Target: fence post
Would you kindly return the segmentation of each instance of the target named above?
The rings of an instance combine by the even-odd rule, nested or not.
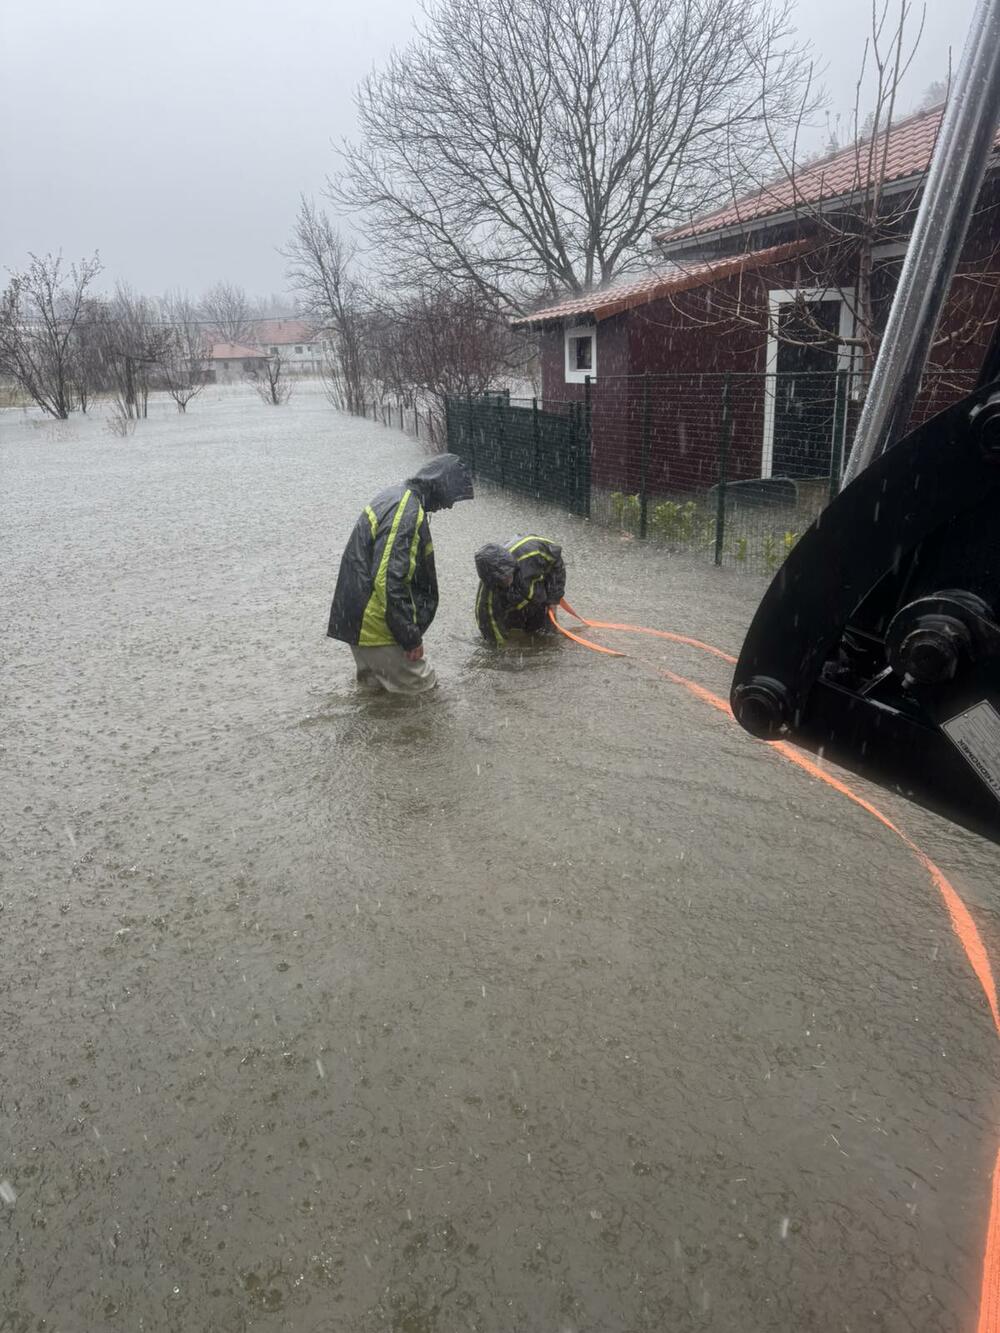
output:
[[[651,437],[650,404],[650,376],[648,370],[643,377],[643,414],[642,425],[639,491],[640,504],[639,527],[639,538],[646,538],[648,526],[647,476]]]
[[[718,567],[722,562],[725,527],[726,484],[728,477],[728,459],[733,430],[733,417],[731,395],[731,376],[728,372],[724,379],[722,425],[719,448],[719,476],[717,486],[717,501],[714,561]]]
[[[472,409],[472,396],[470,392],[466,397],[466,428],[468,444],[470,470],[475,476],[476,472],[475,437]]]
[[[838,493],[840,488],[846,439],[848,395],[848,373],[846,369],[839,369],[837,373],[835,396],[829,489],[829,500],[834,499]]]
[[[502,398],[498,394],[497,399],[498,426],[497,433],[497,439],[500,464],[500,486],[506,490],[506,462],[505,439],[505,423]]]
[[[540,428],[537,397],[532,398],[532,426],[533,448],[531,485],[531,494],[537,499],[539,495]]]
[[[585,388],[584,401],[584,434],[579,470],[583,515],[589,519],[591,511],[591,491],[592,427],[592,376],[587,374],[584,381]]]

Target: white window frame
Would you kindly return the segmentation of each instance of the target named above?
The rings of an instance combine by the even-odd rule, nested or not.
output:
[[[854,336],[854,311],[855,291],[853,287],[840,288],[808,288],[771,290],[768,295],[768,329],[764,394],[764,419],[761,464],[761,477],[766,478],[772,476],[775,420],[775,388],[780,341],[775,335],[780,307],[800,301],[819,303],[837,300],[841,303],[838,331],[840,342],[837,355],[837,369],[852,371],[854,359],[854,348],[846,341]]]
[[[585,383],[588,376],[593,383],[597,374],[597,324],[585,324],[564,329],[564,361],[565,383]],[[575,338],[590,337],[592,345],[591,368],[587,370],[579,370],[571,361],[571,348]]]

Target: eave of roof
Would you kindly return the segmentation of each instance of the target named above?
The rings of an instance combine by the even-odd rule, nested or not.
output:
[[[590,319],[598,322],[659,299],[730,277],[741,272],[783,262],[798,255],[816,243],[810,239],[798,239],[784,244],[716,261],[699,263],[687,269],[674,268],[668,273],[656,273],[577,296],[571,296],[522,316],[511,323],[513,328],[538,328],[547,324],[564,323],[572,319]]]

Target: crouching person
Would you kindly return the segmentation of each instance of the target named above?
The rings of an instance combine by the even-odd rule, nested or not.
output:
[[[438,606],[438,589],[428,513],[451,508],[456,501],[473,498],[473,485],[464,464],[456,455],[445,453],[432,458],[410,480],[379,493],[361,514],[343,553],[327,633],[351,646],[359,681],[370,681],[393,693],[418,693],[434,687],[437,677],[424,656],[423,636],[433,620]]]
[[[560,546],[546,539],[531,535],[517,538],[503,545],[491,544],[482,547],[474,557],[480,580],[476,602],[476,616],[480,633],[491,644],[502,644],[511,630],[535,633],[549,628],[548,611],[559,603],[565,592],[565,567]]]

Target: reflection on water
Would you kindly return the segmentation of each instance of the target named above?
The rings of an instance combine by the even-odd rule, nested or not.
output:
[[[967,1329],[973,1324],[994,1130],[995,1046],[976,986],[920,873],[883,831],[644,668],[549,638],[488,650],[475,635],[473,550],[484,541],[543,523],[513,497],[487,495],[433,519],[444,605],[427,643],[442,687],[414,701],[357,688],[349,653],[322,636],[340,548],[362,502],[413,467],[413,451],[397,434],[339,418],[306,393],[283,415],[224,394],[180,418],[157,416],[125,446],[81,421],[71,442],[5,423],[5,763],[2,860],[3,1065],[0,1224],[4,1329],[424,1330]],[[664,626],[737,647],[758,586],[545,512],[569,556],[569,598],[583,611]],[[962,878],[970,902],[991,905],[996,853],[901,806],[894,813]],[[668,646],[642,644],[643,658],[659,658],[724,691],[723,666]]]

